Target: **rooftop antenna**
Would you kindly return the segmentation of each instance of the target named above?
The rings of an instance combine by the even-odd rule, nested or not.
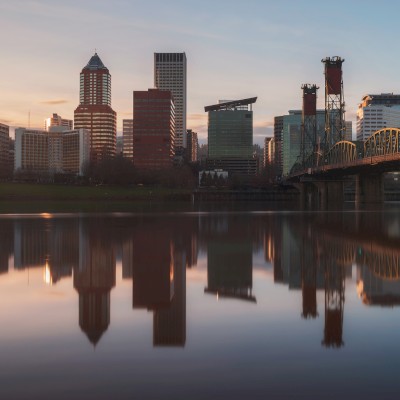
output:
[[[28,116],[28,128],[30,128],[30,111],[29,109]]]

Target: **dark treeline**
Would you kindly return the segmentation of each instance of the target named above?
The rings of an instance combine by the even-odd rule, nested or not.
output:
[[[93,162],[89,163],[85,166],[83,176],[79,176],[72,174],[58,173],[43,171],[33,171],[29,170],[17,171],[12,175],[5,177],[4,181],[8,181],[13,179],[18,182],[93,185],[103,184],[108,185],[116,185],[125,186],[130,185],[159,186],[167,188],[187,189],[191,190],[199,186],[205,189],[217,189],[240,190],[248,188],[256,188],[260,189],[272,186],[273,179],[265,172],[254,176],[232,175],[225,179],[203,175],[202,181],[199,183],[199,171],[203,168],[197,163],[181,163],[168,168],[149,170],[136,168],[131,161],[121,156],[104,159],[95,163]]]
[[[106,184],[127,185],[132,184],[141,185],[158,185],[170,188],[194,188],[197,181],[197,167],[186,164],[163,169],[149,170],[144,170],[135,168],[132,162],[121,156],[103,160],[97,163],[91,163],[86,166],[85,171],[85,175],[89,183],[100,184],[98,183]]]

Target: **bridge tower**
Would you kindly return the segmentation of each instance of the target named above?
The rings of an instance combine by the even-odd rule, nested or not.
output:
[[[337,56],[332,57],[327,57],[321,60],[325,65],[325,127],[324,152],[327,152],[333,145],[342,140],[344,140],[345,134],[345,122],[344,118],[345,110],[343,87],[342,68],[342,64],[345,60]]]
[[[301,128],[301,160],[303,168],[305,168],[307,159],[312,156],[312,164],[317,165],[319,150],[319,143],[317,135],[317,122],[316,118],[317,102],[317,90],[320,88],[313,84],[303,84],[301,87],[303,91],[302,123]]]
[[[327,260],[327,264],[325,267],[325,318],[324,339],[322,343],[325,347],[334,347],[339,348],[344,344],[343,339],[343,317],[345,296],[344,298],[345,290],[344,268],[336,263],[332,260]]]

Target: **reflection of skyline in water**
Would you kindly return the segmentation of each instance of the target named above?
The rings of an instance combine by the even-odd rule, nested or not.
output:
[[[256,302],[257,293],[253,293],[254,254],[262,250],[265,261],[272,263],[274,283],[301,292],[302,301],[298,310],[303,319],[311,320],[324,315],[324,330],[321,342],[326,347],[341,347],[344,340],[346,278],[352,278],[352,266],[356,266],[357,291],[365,306],[396,306],[400,304],[400,261],[398,221],[394,214],[362,213],[318,213],[314,214],[268,215],[224,215],[151,217],[123,218],[3,219],[0,225],[0,277],[8,272],[10,257],[14,258],[13,269],[42,268],[46,283],[56,285],[61,279],[73,277],[73,285],[79,297],[79,326],[93,345],[97,344],[110,325],[110,294],[116,283],[116,262],[121,259],[123,280],[132,281],[132,309],[146,309],[153,314],[153,346],[186,346],[186,268],[195,268],[201,250],[207,257],[207,280],[204,284],[204,292],[223,298]],[[324,293],[324,304],[318,304],[318,292]]]
[[[74,264],[74,287],[79,294],[79,326],[86,334],[90,342],[94,345],[96,345],[105,331],[107,330],[110,323],[110,294],[111,290],[115,285],[115,270],[116,260],[114,247],[107,244],[107,238],[100,233],[109,228],[102,220],[95,220],[88,224],[80,224],[79,229],[79,262]]]
[[[205,293],[213,294],[220,298],[232,298],[256,302],[256,298],[252,295],[253,243],[253,239],[249,227],[242,218],[234,219],[222,218],[207,219],[202,225],[202,235],[207,236],[207,270],[208,286],[204,289]]]

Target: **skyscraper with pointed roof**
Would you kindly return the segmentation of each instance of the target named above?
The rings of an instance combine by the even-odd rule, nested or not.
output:
[[[89,130],[91,134],[91,160],[95,162],[110,157],[114,157],[116,152],[116,113],[111,107],[111,76],[108,70],[103,63],[96,52],[91,58],[86,66],[82,70],[80,74],[80,103],[74,113],[74,123],[75,129],[83,128]]]

